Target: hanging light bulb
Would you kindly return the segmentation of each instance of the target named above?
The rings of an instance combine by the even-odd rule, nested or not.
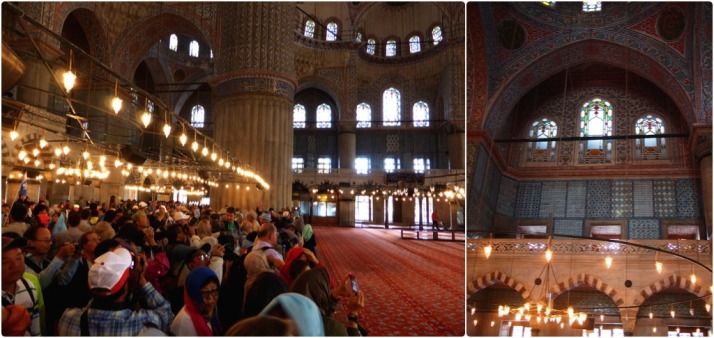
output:
[[[18,154],[19,161],[20,159],[21,161],[25,159],[27,155],[27,152],[25,150],[21,150]]]
[[[670,311],[670,314],[672,318],[675,318],[675,314],[676,315],[674,310],[673,307],[672,307]]]
[[[54,152],[55,156],[59,157],[60,156],[62,155],[62,149],[60,147],[56,147],[58,148],[55,148]]]
[[[696,284],[697,279],[696,274],[692,273],[690,276],[690,281],[691,279],[692,284]]]
[[[206,146],[204,145],[203,149],[202,150],[202,154],[204,157],[208,155],[208,150]]]
[[[663,263],[659,260],[658,255],[659,257],[659,252],[656,253],[655,262],[656,271],[657,271],[660,275],[663,270]]]
[[[71,70],[71,65],[69,70],[63,74],[63,83],[65,87],[67,93],[69,93],[74,86],[75,84],[76,76]]]
[[[477,326],[478,325],[478,321],[479,320],[475,319],[473,321],[473,326]]]
[[[141,117],[141,120],[146,129],[150,123],[152,118],[150,112],[149,114],[148,110],[145,110]]]
[[[49,166],[50,171],[51,170],[54,170],[56,166],[55,165],[52,161]]]
[[[172,127],[167,123],[163,126],[163,131],[167,139],[170,135]]]
[[[220,158],[218,162],[219,166],[223,166],[224,165],[224,161],[223,158]]]
[[[653,333],[656,333],[657,331],[657,329],[655,325],[652,330]]]
[[[12,130],[14,131],[11,131],[10,136],[11,140],[13,141],[19,137],[19,135],[17,131],[16,130]]]
[[[547,262],[550,262],[552,258],[553,254],[552,250],[549,248],[548,248],[545,253],[545,257]]]
[[[648,318],[653,319],[653,313],[650,309],[649,316],[650,317]]]
[[[191,147],[194,152],[196,152],[198,150],[199,146],[197,142],[198,141],[193,140],[195,141],[193,142]]]
[[[40,150],[36,148],[35,147],[32,151],[33,156],[36,157],[39,155],[40,151]]]
[[[711,305],[709,304],[705,304],[705,308],[708,313],[709,313],[711,309]]]
[[[118,168],[122,166],[122,162],[117,158],[114,163],[115,167]]]
[[[90,155],[86,149],[82,154],[82,156],[86,161],[87,157],[88,159]]]
[[[185,145],[187,141],[187,136],[184,131],[183,133],[182,131],[182,133],[179,138],[180,142],[182,146],[186,146]]]
[[[605,258],[605,265],[607,269],[611,269],[610,268],[612,265],[613,260],[611,256],[609,255],[608,254]]]
[[[27,164],[29,163],[30,159],[29,157],[25,157],[23,160],[24,163]]]
[[[489,244],[484,247],[484,253],[486,258],[488,259],[490,256],[493,248],[490,242]]]
[[[601,313],[600,318],[601,322],[604,322],[604,314]]]
[[[35,167],[38,167],[40,164],[41,163],[39,159],[36,159],[34,162]]]
[[[69,149],[68,145],[65,145],[62,150],[64,154],[65,155],[67,155],[70,151],[70,147]]]
[[[48,144],[48,143],[44,136],[40,139],[39,143],[40,149],[44,149]]]
[[[118,80],[115,80],[115,90],[114,97],[111,103],[113,111],[114,109],[115,114],[118,114],[122,107],[122,103],[123,101],[122,99],[118,97]]]

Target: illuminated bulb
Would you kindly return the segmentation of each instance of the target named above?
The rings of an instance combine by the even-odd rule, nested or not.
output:
[[[515,316],[515,320],[517,321],[521,321],[522,315],[519,313],[518,312]]]
[[[40,139],[39,144],[40,148],[43,149],[47,146],[48,143],[44,137]]]
[[[230,167],[230,162],[226,162],[225,165],[226,169],[230,169],[231,165]]]
[[[61,156],[62,152],[62,149],[58,147],[56,148],[55,148],[54,152],[57,157]]]
[[[550,248],[548,248],[545,253],[545,257],[547,262],[550,262],[552,258],[553,253],[552,252]]]
[[[19,137],[19,133],[18,135],[17,131],[13,130],[10,134],[10,137],[12,141],[13,141]]]
[[[657,328],[655,327],[653,327],[652,332],[655,333],[657,332]]]
[[[54,163],[50,163],[49,168],[50,170],[54,170],[55,166]]]
[[[493,327],[494,327],[495,323],[495,321],[491,321],[491,322],[490,326]]]
[[[192,144],[192,149],[194,152],[198,150],[199,146],[197,142],[195,140]]]
[[[128,163],[127,165],[127,169],[131,170],[133,166],[131,163]]]
[[[537,313],[540,313],[542,310],[543,309],[543,305],[540,303],[538,303],[537,306]]]
[[[652,319],[653,319],[653,312],[650,311],[649,314],[649,318]]]
[[[476,326],[478,325],[478,320],[476,319],[473,320],[473,325]]]
[[[207,147],[204,146],[203,150],[202,148],[202,154],[203,156],[207,156],[208,155],[208,151]]]
[[[179,139],[182,146],[186,146],[185,145],[187,141],[187,135],[184,133],[181,134]]]
[[[569,317],[573,317],[574,315],[574,310],[572,306],[570,306],[567,308],[567,312]]]
[[[152,120],[151,114],[147,111],[146,111],[142,114],[141,119],[141,120],[146,129],[151,122],[151,118]]]
[[[606,255],[605,262],[606,268],[609,269],[612,265],[612,261],[613,261],[612,257],[608,255],[607,257]]]
[[[223,166],[224,165],[224,161],[221,157],[218,162],[219,166]]]
[[[655,266],[656,264],[656,270],[660,275],[663,269],[663,263],[659,261],[656,261]]]
[[[604,314],[601,314],[600,316],[601,322],[604,322]]]
[[[690,279],[692,283],[692,284],[696,284],[697,277],[696,276],[693,272],[690,277]]]
[[[711,308],[711,305],[709,304],[705,304],[705,308],[707,312],[710,312]]]
[[[82,153],[82,157],[86,160],[88,157],[89,159],[89,154],[86,150]]]
[[[563,329],[564,328],[564,324],[566,323],[560,323],[560,328]]]
[[[69,149],[68,145],[66,145],[63,147],[63,151],[64,155],[67,155],[70,151],[70,147]]]
[[[30,160],[29,157],[25,157],[23,161],[25,164],[29,163]]]
[[[171,130],[172,129],[170,125],[169,124],[165,124],[163,127],[163,131],[167,139],[170,136]]]
[[[147,171],[148,175],[152,175],[153,171],[153,170],[152,168],[148,168]]]
[[[214,151],[211,155],[211,160],[215,162],[217,158],[217,155]]]
[[[689,312],[692,317],[693,315],[694,317],[694,310],[691,306],[689,309]]]
[[[675,318],[675,311],[672,309],[670,312],[671,317],[674,318]]]
[[[69,93],[74,86],[75,85],[76,75],[70,71],[68,71],[63,74],[63,83],[65,87],[67,92]]]
[[[106,161],[106,157],[105,155],[101,155],[100,158],[100,163],[104,163]]]
[[[118,114],[122,107],[122,104],[123,100],[118,97],[115,96],[112,100],[111,104],[112,106],[113,111],[114,109],[115,114]]]
[[[18,153],[18,157],[20,160],[24,160],[25,159],[27,155],[26,151],[22,150]]]
[[[38,159],[37,158],[34,162],[35,167],[38,167],[40,164],[40,160]]]
[[[36,148],[32,150],[32,153],[34,157],[37,157],[40,152],[40,150]]]
[[[139,166],[138,169],[139,172],[142,173],[143,173],[144,168],[142,167],[144,166]]]
[[[89,170],[92,170],[93,168],[93,163],[92,161],[88,161],[86,165]]]
[[[484,253],[486,258],[488,259],[490,256],[493,248],[492,248],[491,244],[488,244],[488,245],[484,247]]]

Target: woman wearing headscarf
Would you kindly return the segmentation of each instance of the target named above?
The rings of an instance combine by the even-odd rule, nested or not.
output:
[[[288,292],[288,287],[278,275],[272,272],[263,272],[258,274],[251,286],[246,292],[243,313],[243,318],[249,318],[257,315],[276,297],[281,294]]]
[[[259,315],[267,315],[292,320],[297,327],[298,335],[303,336],[323,336],[330,335],[325,333],[320,311],[315,303],[309,298],[303,295],[293,292],[289,292],[277,296],[263,309]],[[245,321],[251,320],[249,318],[235,324],[238,325]]]
[[[297,276],[290,273],[294,261],[298,260],[302,260],[307,262],[310,268],[322,267],[322,265],[318,260],[314,254],[308,249],[302,247],[302,241],[298,241],[298,246],[294,247],[288,251],[286,255],[285,264],[280,269],[280,276],[289,288],[293,281]]]
[[[197,267],[190,272],[185,281],[184,296],[184,306],[176,316],[173,321],[170,328],[171,334],[178,336],[217,336],[222,334],[222,329],[220,324],[216,306],[219,293],[219,280],[215,273],[209,267]]]
[[[302,294],[313,300],[317,305],[321,314],[326,336],[361,336],[358,320],[360,310],[364,308],[364,300],[362,290],[355,293],[348,286],[350,283],[350,275],[345,278],[338,288],[332,290],[330,277],[326,268],[320,267],[303,272],[295,279],[289,291]],[[332,316],[341,297],[349,297],[348,308],[348,318],[349,322],[347,326],[336,320]]]

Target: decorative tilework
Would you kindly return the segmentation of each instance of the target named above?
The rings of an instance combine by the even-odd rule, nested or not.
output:
[[[586,186],[587,187],[586,182],[568,182],[566,213],[566,217],[585,217]]]
[[[614,181],[612,187],[612,217],[620,218],[623,217],[632,217],[633,213],[633,185],[632,181]]]
[[[634,202],[634,217],[653,217],[654,215],[653,187],[653,182],[648,180],[646,181],[634,181],[634,194],[633,198]]]
[[[486,183],[487,185],[484,189],[487,193],[486,197],[487,197],[486,201],[491,208],[495,210],[497,206],[498,194],[501,178],[502,176],[496,165],[493,162],[489,163],[490,173],[486,174],[490,177],[489,178]]]
[[[316,139],[314,135],[308,135],[307,142],[307,152],[310,153],[315,153],[316,151]]]
[[[485,172],[488,161],[488,155],[484,148],[481,146],[478,153],[476,160],[476,164],[474,172],[473,181],[473,187],[479,192],[481,191],[484,179]]]
[[[497,205],[497,209],[498,213],[511,217],[513,217],[515,212],[515,208],[518,191],[518,182],[504,176],[501,181]]]
[[[386,144],[387,152],[398,152],[400,147],[399,146],[399,135],[387,135]]]
[[[588,181],[587,202],[587,212],[586,210],[587,217],[599,218],[604,217],[606,218],[611,217],[611,181]]]
[[[566,235],[583,236],[583,220],[567,220],[555,219],[554,222],[554,235],[563,234],[561,235]]]
[[[676,201],[676,190],[675,181],[669,180],[664,181],[653,181],[654,193],[654,205],[655,217],[676,217],[677,208]]]
[[[567,192],[567,182],[543,182],[540,205],[539,216],[541,218],[565,217],[565,212]]]
[[[701,214],[700,201],[699,195],[697,187],[697,182],[693,180],[677,180],[676,183],[677,209],[677,213],[678,217],[687,218],[699,218]]]
[[[629,222],[628,229],[629,239],[640,239],[644,240],[653,239],[661,239],[660,228],[660,224],[658,220],[654,219],[630,219]]]
[[[536,218],[540,216],[538,210],[540,205],[541,189],[541,183],[537,182],[527,182],[519,184],[518,197],[516,203],[516,217],[523,218]]]

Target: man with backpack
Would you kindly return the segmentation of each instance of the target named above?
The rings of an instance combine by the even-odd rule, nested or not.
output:
[[[40,311],[41,295],[36,284],[22,276],[25,272],[25,257],[23,253],[24,249],[28,248],[28,244],[26,239],[21,237],[15,237],[9,234],[3,234],[2,239],[2,299],[3,313],[6,309],[11,313],[6,322],[3,322],[3,334],[16,333],[23,333],[19,335],[41,336],[40,315]],[[21,311],[11,311],[9,310],[20,306],[26,309],[24,313]],[[6,331],[6,325],[12,324],[12,327],[7,327],[10,331]],[[25,316],[25,313],[29,313],[29,322]],[[23,315],[23,319],[18,317]]]

